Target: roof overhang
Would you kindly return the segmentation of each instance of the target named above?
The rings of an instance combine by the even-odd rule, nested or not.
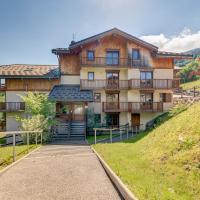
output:
[[[180,53],[176,53],[170,52],[159,51],[157,54],[157,58],[158,57],[164,58],[162,57],[167,58],[183,59],[193,59],[193,54]]]

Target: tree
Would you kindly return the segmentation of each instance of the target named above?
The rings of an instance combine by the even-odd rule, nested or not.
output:
[[[44,130],[42,131],[49,129],[50,126],[54,124],[55,110],[55,102],[49,100],[48,95],[46,94],[36,93],[30,92],[26,95],[21,97],[25,103],[25,115],[16,117],[17,121],[21,122],[21,129],[24,130],[30,130],[28,131],[35,130]]]

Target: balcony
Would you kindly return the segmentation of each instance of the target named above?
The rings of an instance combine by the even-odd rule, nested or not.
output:
[[[131,59],[125,58],[115,58],[99,57],[95,57],[94,60],[88,60],[88,58],[86,57],[81,57],[80,62],[81,65],[84,66],[88,66],[105,67],[105,66],[112,67],[126,67],[131,66]]]
[[[24,111],[25,109],[25,103],[23,102],[0,102],[0,111],[3,112],[11,112]]]
[[[152,79],[146,80],[136,79],[132,79],[130,80],[129,81],[129,87],[133,89],[171,89],[179,87],[179,80],[167,79]]]
[[[92,80],[82,79],[81,82],[81,88],[84,89],[92,89],[90,90],[97,89],[102,89],[111,90],[128,89],[129,87],[129,81],[127,80],[105,80],[107,79],[103,80]]]
[[[130,112],[132,113],[137,112],[135,113],[144,112],[162,112],[163,110],[163,103],[161,102],[103,102],[102,105],[102,112],[110,112],[108,113],[115,112]]]
[[[86,89],[93,90],[97,89],[114,90],[133,89],[157,89],[169,89],[178,88],[179,86],[179,82],[181,82],[177,79],[174,80],[170,79],[160,79],[142,80],[138,79],[124,80],[92,80],[82,79],[81,82],[81,89]]]

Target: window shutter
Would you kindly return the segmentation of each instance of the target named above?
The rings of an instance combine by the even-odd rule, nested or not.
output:
[[[173,94],[169,93],[164,94],[166,95],[165,101],[167,102],[171,102],[172,100],[172,95]]]

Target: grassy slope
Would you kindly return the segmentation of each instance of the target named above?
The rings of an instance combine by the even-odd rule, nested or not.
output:
[[[199,123],[200,115],[200,103],[196,103],[187,110],[163,123],[163,124],[150,132],[149,134],[145,133],[141,134],[136,138],[123,143],[107,144],[98,144],[94,146],[95,148],[102,156],[116,173],[128,186],[130,190],[134,192],[139,199],[147,200],[152,200],[156,199],[161,200],[195,200],[200,199],[200,127]]]
[[[12,163],[13,159],[13,147],[11,146],[7,146],[5,147],[0,147],[0,170],[5,167],[11,163]],[[39,145],[29,145],[29,147],[26,145],[17,145],[16,148],[16,159],[19,159],[20,158],[31,151],[37,147],[41,146]]]
[[[200,86],[200,79],[198,80],[189,82],[182,84],[181,83],[181,87],[185,90],[194,88],[196,86]],[[198,90],[200,90],[199,88]]]

